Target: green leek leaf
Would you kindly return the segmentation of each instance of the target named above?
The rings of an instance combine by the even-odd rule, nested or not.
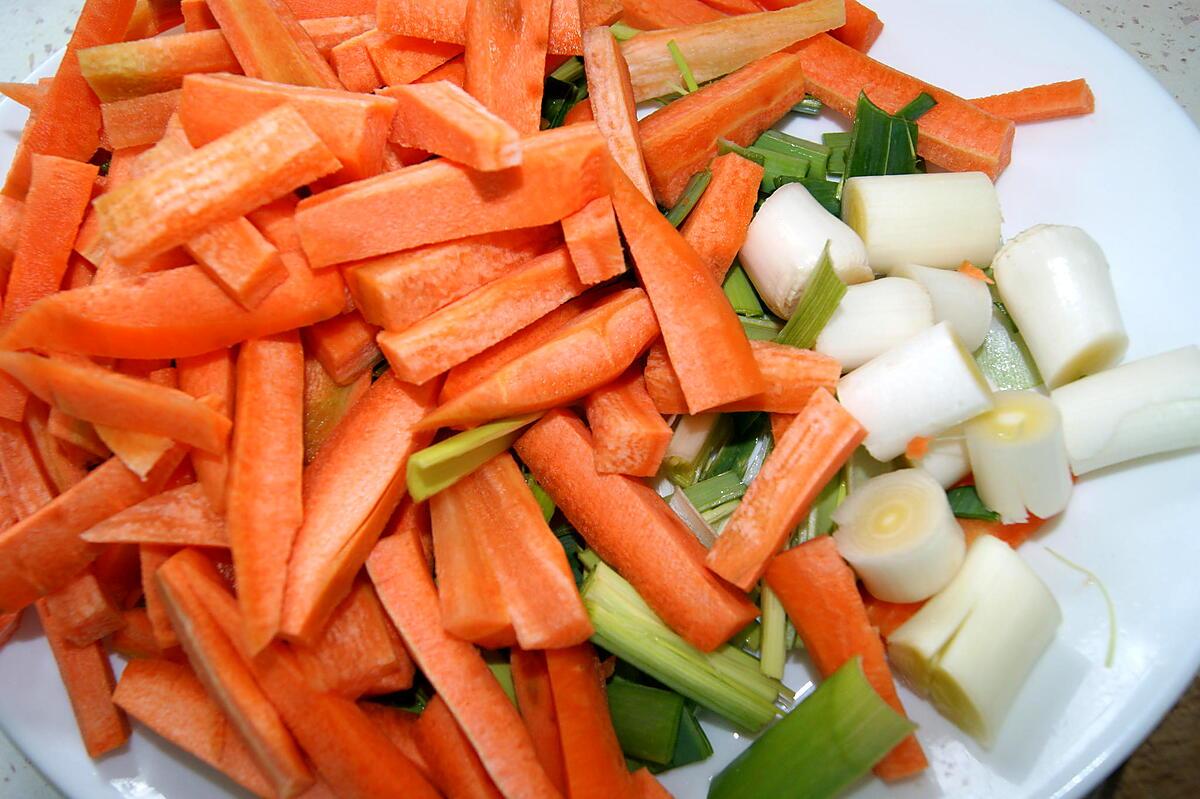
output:
[[[846,293],[847,287],[836,274],[830,256],[830,246],[827,242],[819,262],[795,311],[775,341],[779,343],[804,349],[811,349]]]
[[[416,453],[408,459],[406,472],[408,492],[414,501],[420,502],[453,484],[511,446],[524,428],[538,419],[541,414],[536,413],[510,419],[493,422],[455,435]]]
[[[678,202],[667,212],[666,216],[673,226],[679,227],[691,212],[711,182],[712,178],[712,172],[706,169],[692,176],[687,185],[683,194]]]
[[[735,262],[724,280],[723,289],[725,294],[736,313],[751,316],[759,317],[764,316],[765,312],[757,293],[740,263]]]
[[[970,519],[988,521],[1000,521],[1000,516],[984,504],[977,492],[976,487],[972,486],[961,486],[950,489],[947,493],[950,506],[956,517]]]

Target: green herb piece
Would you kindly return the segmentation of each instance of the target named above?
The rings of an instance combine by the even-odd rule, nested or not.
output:
[[[800,303],[775,341],[779,343],[804,349],[812,349],[819,335],[832,316],[847,291],[847,287],[836,274],[830,256],[830,245],[827,241],[817,266],[806,287]]]
[[[923,92],[915,98],[897,112],[896,116],[903,118],[910,121],[915,121],[937,105],[937,101],[927,93]]]
[[[732,471],[742,476],[742,482],[748,484],[753,479],[770,449],[772,442],[768,415],[759,413],[732,414],[728,417],[736,428],[725,445],[717,451],[701,472],[698,478],[707,479],[727,471]]]
[[[542,104],[543,128],[560,128],[569,110],[588,96],[588,88],[582,60],[577,56],[566,61],[555,70],[545,81]]]
[[[510,419],[489,423],[455,435],[416,453],[409,458],[406,472],[408,492],[414,501],[420,502],[452,485],[510,447],[525,427],[537,420],[541,414],[536,413]]]
[[[554,501],[544,489],[540,485],[531,473],[526,472],[524,475],[526,483],[539,506],[545,521],[549,522],[556,510],[556,505]]]
[[[815,116],[820,114],[823,108],[823,103],[818,99],[811,95],[806,95],[806,97],[792,108],[792,112],[808,116]]]
[[[691,212],[711,182],[712,178],[712,172],[706,169],[694,175],[690,179],[680,200],[668,212],[666,216],[673,226],[679,227]]]
[[[1100,591],[1106,604],[1109,623],[1109,635],[1105,663],[1105,668],[1112,668],[1115,658],[1118,634],[1118,626],[1115,606],[1110,594],[1105,585],[1093,572],[1069,559],[1055,550],[1046,547],[1046,551],[1069,567],[1083,574],[1089,583],[1094,584]]]
[[[782,178],[803,179],[809,174],[810,162],[805,158],[756,147],[744,147],[724,139],[718,139],[718,154],[735,153],[764,166],[764,173],[759,190],[766,194],[773,193]]]
[[[634,28],[622,22],[617,22],[610,26],[611,34],[620,42],[627,41],[633,38],[643,31]]]
[[[578,57],[573,57],[568,59],[553,71],[550,76],[565,83],[574,83],[585,76],[584,65],[582,59]]]
[[[996,390],[1027,390],[1041,385],[1043,381],[1024,340],[1003,303],[998,298],[993,285],[993,320],[983,343],[973,356],[980,370]]]
[[[755,289],[743,267],[735,261],[724,281],[723,288],[725,294],[736,313],[751,316],[759,317],[764,316],[765,312]]]
[[[782,325],[770,319],[749,317],[739,315],[739,320],[748,339],[753,340],[774,341],[782,329]]]
[[[948,490],[947,495],[950,506],[955,516],[961,518],[989,521],[1000,521],[1000,516],[985,505],[977,493],[975,486],[961,486]]]
[[[746,490],[746,486],[742,483],[739,473],[730,470],[701,481],[683,490],[685,494],[696,509],[702,513],[725,503],[741,498]]]
[[[884,702],[864,676],[860,657],[853,657],[777,724],[765,733],[712,780],[708,793],[709,799],[821,799],[837,796],[863,776],[894,747],[915,729],[915,725]]]
[[[787,654],[786,637],[787,615],[781,602],[764,581],[760,592],[761,626],[760,669],[765,676],[782,681]]]
[[[695,715],[695,704],[689,703],[681,715],[676,747],[669,768],[676,768],[705,760],[712,756],[713,752],[712,745]]]
[[[674,757],[685,704],[683,697],[676,693],[634,683],[617,677],[607,685],[607,699],[614,728],[623,752],[629,757],[662,765],[669,765]]]
[[[684,83],[687,93],[695,92],[699,90],[699,86],[690,67],[676,41],[672,39],[667,43],[667,47]]]

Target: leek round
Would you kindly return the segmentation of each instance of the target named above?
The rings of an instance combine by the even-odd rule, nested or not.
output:
[[[991,325],[993,314],[993,302],[987,283],[956,271],[909,264],[891,271],[893,276],[907,278],[918,282],[928,293],[931,299],[934,318],[937,322],[947,321],[968,351],[974,352],[983,344]]]
[[[910,466],[926,471],[946,490],[959,482],[971,472],[965,437],[962,426],[955,426],[931,438],[921,459],[906,458]]]
[[[998,196],[991,179],[981,172],[946,173],[855,177],[844,182],[842,218],[860,236],[866,247],[869,265],[878,273],[889,274],[894,268],[913,263],[947,269],[956,269],[965,261],[985,265],[990,263],[1001,242],[1001,213]]]
[[[1061,622],[1061,611],[1050,590],[1010,546],[991,535],[983,535],[972,544],[956,577],[888,638],[888,656],[893,669],[918,694],[931,700],[938,711],[985,746],[990,748],[1026,678],[1053,639]]]
[[[838,527],[833,536],[842,557],[852,566],[872,596],[888,602],[909,603],[926,599],[947,585],[961,566],[965,552],[964,534],[954,515],[942,486],[927,473],[918,469],[904,469],[873,478],[848,497],[832,516]]]
[[[842,405],[869,431],[863,445],[876,460],[889,461],[902,454],[911,440],[918,437],[932,437],[989,409],[992,405],[992,392],[971,356],[964,349],[947,323],[942,322],[920,333],[843,377],[839,383],[838,396]]]
[[[889,277],[848,287],[844,296],[817,339],[815,350],[839,360],[844,371],[852,370],[892,348],[934,324],[934,311],[930,296],[918,282],[896,277]]]
[[[1077,227],[1041,224],[1023,232],[1005,244],[992,263],[998,291],[1025,340],[1046,385],[1052,389],[1117,364],[1129,345],[1107,262],[1098,244],[1085,232]]]
[[[1200,446],[1200,349],[1194,345],[1128,363],[1075,382],[1054,391],[1051,396],[1062,416],[1066,445],[1073,471],[1078,475],[1145,456]]]
[[[872,280],[874,276],[868,264],[866,250],[858,235],[839,219],[828,212],[800,183],[783,185],[764,202],[748,228],[746,239],[740,251],[740,262],[769,308],[782,318],[790,318],[819,262],[828,241],[832,266],[839,278],[848,285]]]
[[[1002,391],[995,394],[995,407],[965,423],[964,432],[977,491],[983,503],[999,514],[1004,525],[1026,522],[1030,512],[1043,519],[1058,515],[1066,508],[1073,486],[1060,413],[1050,399],[1035,391]]]

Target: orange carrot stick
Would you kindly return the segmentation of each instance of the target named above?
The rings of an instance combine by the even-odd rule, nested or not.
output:
[[[48,428],[48,408],[44,403],[34,402],[27,406],[25,424],[33,443],[44,471],[57,493],[61,493],[76,484],[86,476],[89,463],[93,459],[90,454],[51,435]]]
[[[378,336],[378,344],[399,378],[407,382],[422,384],[508,337],[584,291],[586,287],[580,282],[570,255],[565,247],[560,247],[481,287],[401,331],[385,331]]]
[[[202,355],[176,359],[179,388],[194,397],[213,397],[217,402],[214,408],[232,419],[234,408],[234,358],[231,350],[223,348]],[[190,456],[198,478],[213,509],[218,513],[223,513],[225,508],[225,490],[228,471],[228,452],[217,455],[193,449]]]
[[[409,36],[393,35],[380,32],[380,36],[367,39],[366,46],[371,60],[384,84],[391,86],[409,84],[462,53],[461,45],[426,40]]]
[[[708,652],[725,641],[755,616],[756,609],[745,597],[704,568],[705,549],[653,491],[642,482],[620,475],[602,475],[595,471],[592,438],[579,419],[569,412],[556,410],[547,414],[515,443],[518,455],[596,553],[629,580],[662,620],[695,646]]]
[[[128,723],[123,713],[113,704],[112,695],[115,682],[112,669],[102,644],[94,642],[84,646],[77,646],[68,641],[58,618],[51,614],[45,601],[37,602],[37,611],[68,695],[88,756],[97,758],[123,745],[130,735]]]
[[[110,146],[113,150],[156,143],[166,131],[168,121],[178,108],[180,97],[179,89],[103,104],[101,110],[104,133]]]
[[[105,103],[181,88],[184,76],[195,73],[230,72],[240,73],[241,69],[223,34],[216,29],[93,47],[80,51],[78,58],[82,73],[91,89]]]
[[[385,374],[350,410],[304,474],[304,522],[297,535],[289,564],[282,628],[283,635],[296,640],[312,641],[338,603],[343,599],[389,517],[396,508],[405,488],[405,466],[410,455],[428,444],[431,436],[414,428],[433,405],[435,387],[415,388]]]
[[[436,784],[429,765],[425,760],[416,743],[416,724],[419,717],[416,713],[389,705],[378,704],[371,702],[360,702],[359,706],[367,716],[384,734],[421,772],[430,782]]]
[[[604,144],[595,126],[579,125],[539,133],[524,141],[520,168],[481,174],[441,158],[313,196],[301,202],[296,218],[304,248],[314,268],[479,234],[554,223],[606,192],[603,166]],[[379,225],[379,218],[406,219],[406,225]]]
[[[711,165],[712,181],[682,226],[681,231],[684,237],[708,267],[718,282],[723,282],[731,264],[744,243],[757,201],[759,188],[764,170],[761,165],[730,152],[716,158]]]
[[[180,547],[152,544],[140,544],[138,548],[143,597],[148,619],[151,625],[155,639],[160,649],[167,650],[179,646],[180,642],[168,614],[157,577],[158,569],[179,551]]]
[[[558,235],[552,226],[545,226],[486,234],[410,250],[348,265],[344,271],[347,285],[359,310],[367,321],[390,330],[401,330],[476,289],[499,278],[557,243]]]
[[[33,515],[51,501],[55,494],[54,488],[43,468],[29,432],[19,423],[3,420],[0,424],[0,472],[3,476],[7,496],[16,519],[24,519]]]
[[[365,394],[372,384],[371,374],[365,372],[349,386],[339,386],[315,358],[307,357],[305,365],[305,409],[304,428],[306,465],[312,461],[322,446],[355,403]]]
[[[145,608],[136,608],[122,611],[122,626],[109,637],[107,643],[111,651],[128,659],[138,659],[157,660],[163,658],[163,650],[159,647]]]
[[[565,126],[580,123],[594,121],[595,117],[593,105],[589,97],[574,105],[563,118],[563,125]]]
[[[634,28],[648,30],[678,27],[721,19],[725,15],[700,0],[622,0],[624,11],[622,20]]]
[[[764,9],[754,0],[702,0],[705,4],[724,14],[733,15],[738,15],[761,12]]]
[[[247,218],[260,230],[266,238],[282,252],[289,253],[303,253],[294,219],[298,198],[293,194],[288,194],[248,214]]]
[[[376,5],[380,30],[433,41],[465,44],[468,0],[383,0]],[[547,49],[551,55],[582,55],[581,30],[613,23],[620,14],[620,4],[614,0],[582,0],[577,9],[571,0],[553,0],[549,12]]]
[[[971,104],[988,113],[1020,123],[1048,120],[1091,114],[1095,108],[1095,98],[1086,80],[1081,78],[1073,80],[1041,85],[970,100]]]
[[[813,540],[774,558],[766,574],[766,581],[782,602],[816,667],[823,677],[828,677],[850,658],[860,655],[867,679],[884,700],[898,712],[904,714],[879,636],[871,625],[856,587],[855,575],[840,557],[833,539],[825,536]],[[875,767],[875,773],[886,780],[898,780],[915,774],[927,767],[928,763],[915,736],[908,736]]]
[[[144,478],[163,455],[173,444],[172,439],[163,436],[109,425],[97,422],[93,425],[97,435],[130,470]],[[148,373],[144,378],[153,384],[172,389],[178,388],[173,368],[168,367]],[[85,359],[80,362],[85,367],[91,367],[91,363]],[[204,400],[205,407],[211,407],[208,400]],[[142,379],[143,375],[136,375],[137,379]]]
[[[24,202],[0,194],[0,261],[7,270],[11,265],[11,260],[17,248],[19,241],[20,229],[24,206]]]
[[[313,325],[304,331],[304,339],[307,350],[315,356],[338,385],[349,385],[371,369],[383,357],[375,340],[379,328],[366,322],[357,310]]]
[[[140,578],[140,558],[137,545],[118,544],[104,546],[91,567],[105,594],[109,596],[117,607],[123,610],[127,610],[133,607],[140,601],[143,591]]]
[[[466,68],[463,57],[459,56],[449,61],[418,79],[415,83],[427,83],[445,80],[461,88],[465,87]]]
[[[48,79],[42,79],[35,83],[13,82],[6,82],[0,83],[0,94],[27,108],[32,112],[36,112],[38,106],[44,98],[48,91],[49,85],[53,78]]]
[[[587,204],[583,209],[563,219],[561,223],[565,240],[578,277],[586,285],[593,285],[615,277],[625,272],[625,259],[611,199],[607,197],[600,197]]]
[[[320,54],[285,0],[208,0],[209,8],[244,71],[249,76],[275,82],[329,88],[342,88],[330,66]]]
[[[18,521],[17,515],[7,488],[7,481],[0,471],[0,529],[5,529]]]
[[[375,12],[375,0],[288,0],[288,4],[299,19],[303,20],[316,19],[334,16],[342,16],[371,14]]]
[[[627,62],[615,38],[608,28],[593,28],[583,33],[583,40],[590,104],[600,130],[615,161],[647,200],[653,199],[643,153],[636,112],[636,105]]]
[[[418,719],[415,732],[416,743],[432,773],[434,782],[448,796],[476,799],[501,799],[501,795],[445,702],[438,694],[428,703]]]
[[[968,101],[882,64],[827,35],[818,35],[791,48],[801,58],[807,90],[839,113],[852,117],[860,93],[867,92],[872,101],[888,112],[895,112],[922,92],[929,93],[938,104],[921,118],[918,152],[934,164],[953,171],[983,171],[995,180],[1011,160],[1014,124],[975,107]]]
[[[875,12],[855,0],[845,0],[845,24],[831,31],[830,35],[847,45],[862,52],[867,52],[882,32],[884,26]],[[761,0],[763,6],[768,9],[780,9],[801,4],[807,0]]]
[[[22,615],[19,611],[15,613],[10,613],[0,614],[0,647],[9,642],[19,629]]]
[[[180,3],[169,0],[137,0],[135,8],[127,27],[124,38],[131,40],[155,36],[180,24],[183,20]]]
[[[585,405],[586,416],[593,435],[596,471],[602,474],[620,474],[649,477],[656,475],[673,433],[648,395],[642,375],[632,369],[613,383],[594,392],[587,398]]]
[[[209,9],[206,0],[181,0],[180,9],[183,19],[184,28],[186,32],[194,32],[218,29],[219,25]]]
[[[369,93],[383,85],[383,80],[371,58],[368,46],[372,41],[384,38],[388,34],[371,29],[342,42],[332,48],[329,55],[330,61],[336,71],[338,79],[348,91]]]
[[[865,588],[860,587],[860,594],[871,626],[875,628],[881,637],[885,640],[925,605],[924,601],[912,603],[892,603],[877,599],[866,592]]]
[[[55,620],[57,632],[71,645],[84,648],[121,628],[124,622],[121,613],[102,589],[95,575],[89,570],[86,570],[62,588],[47,595],[43,601],[45,608]]]
[[[960,519],[960,524],[963,528],[968,547],[979,535],[992,535],[1004,541],[1015,549],[1039,531],[1044,524],[1046,520],[1031,515],[1027,522],[1014,524],[1005,524],[982,520]]]
[[[445,632],[441,624],[436,591],[426,561],[414,514],[401,514],[392,534],[378,543],[367,562],[368,572],[388,613],[396,625],[417,664],[446,703],[496,785],[504,795],[551,799],[560,796],[541,768],[532,743],[513,706],[475,648]]]
[[[519,133],[506,121],[490,111],[477,100],[449,81],[391,86],[380,93],[397,100],[398,107],[389,139],[400,145],[419,148],[482,171],[494,171],[520,165],[522,153]]]
[[[420,422],[421,429],[435,429],[441,426],[462,426],[544,410],[569,403],[612,381],[624,372],[658,334],[658,327],[649,303],[641,289],[627,289],[616,293],[560,330],[544,344],[499,368],[479,384],[441,405]]]
[[[622,13],[622,3],[618,0],[552,0],[551,9],[549,41],[549,52],[558,55],[584,55],[583,33],[591,28],[607,26],[617,21]]]
[[[524,650],[515,646],[510,652],[510,658],[514,691],[523,722],[530,735],[539,760],[549,779],[563,795],[567,796],[566,769],[558,721],[546,658],[544,652]]]
[[[328,17],[317,19],[301,20],[301,25],[309,35],[320,54],[328,59],[332,49],[341,43],[375,28],[375,18],[372,6],[371,13]]]
[[[551,0],[468,0],[465,18],[465,38],[466,90],[490,110],[509,123],[522,135],[530,135],[539,131],[546,55],[548,50]]]

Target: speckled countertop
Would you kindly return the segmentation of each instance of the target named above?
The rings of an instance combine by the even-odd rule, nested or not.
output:
[[[1122,2],[1098,0],[1059,0],[1063,4],[1099,28],[1140,61],[1169,90],[1193,119],[1200,123],[1200,0],[1153,0],[1149,2]],[[1151,737],[1094,796],[1103,799],[1190,799],[1200,793],[1200,680],[1196,681],[1183,699]],[[0,52],[0,81],[22,81],[35,66],[66,44],[82,4],[79,0],[0,0],[0,25],[7,44]],[[61,799],[60,794],[48,785],[22,755],[0,733],[0,796],[24,799]]]

